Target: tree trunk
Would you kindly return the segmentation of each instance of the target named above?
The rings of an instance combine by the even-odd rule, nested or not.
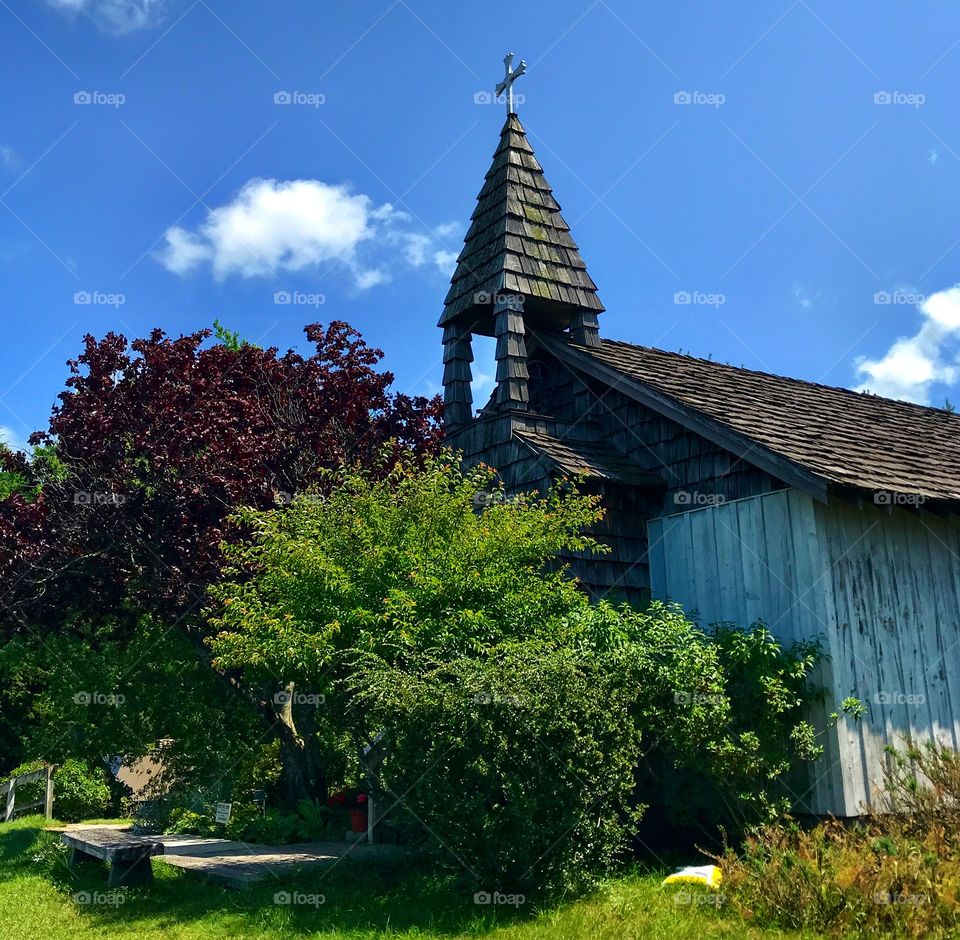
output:
[[[283,803],[289,808],[294,808],[301,799],[326,801],[328,795],[322,757],[314,729],[314,723],[307,714],[312,705],[297,709],[301,726],[298,730],[294,710],[295,686],[292,682],[287,684],[283,701],[277,713],[277,730],[280,741],[280,759],[282,769],[280,787]]]

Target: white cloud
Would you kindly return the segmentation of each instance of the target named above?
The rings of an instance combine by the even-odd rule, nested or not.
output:
[[[383,271],[376,269],[370,269],[359,273],[356,280],[357,286],[360,290],[365,290],[389,280],[389,276]]]
[[[451,244],[456,245],[459,241],[453,241],[452,231],[459,230],[457,223],[446,223],[434,228],[429,235],[418,233],[401,233],[400,237],[405,258],[411,266],[421,267],[428,263],[432,264],[440,273],[448,277],[452,275],[460,249],[454,251],[447,247],[438,247],[438,243],[443,246]]]
[[[442,249],[434,252],[433,257],[433,264],[443,273],[449,275],[453,274],[459,252]]]
[[[10,428],[6,426],[0,426],[0,443],[7,445],[11,450],[28,451],[28,445]]]
[[[438,245],[439,236],[408,231],[409,216],[388,203],[376,207],[367,195],[352,192],[349,187],[312,180],[282,181],[256,178],[247,182],[231,202],[211,210],[195,232],[176,226],[166,232],[166,242],[156,256],[170,271],[182,275],[209,264],[216,278],[273,276],[281,272],[295,272],[325,264],[337,264],[351,273],[356,287],[365,290],[391,279],[390,266],[398,262],[417,269],[429,263],[449,276],[451,252]]]
[[[489,397],[494,385],[494,376],[483,372],[478,372],[472,377],[471,386],[472,397],[475,407],[479,407],[483,405]]]
[[[162,20],[167,8],[167,0],[44,0],[48,5],[68,15],[75,16],[81,15],[89,19],[105,32],[120,35],[139,29],[155,26]]]
[[[160,253],[160,258],[167,268],[177,274],[184,274],[212,256],[211,247],[201,238],[179,227],[173,227],[165,233],[167,245]]]
[[[19,159],[17,153],[12,147],[0,145],[0,162],[6,169],[15,169],[19,163]]]
[[[814,298],[811,293],[808,287],[796,281],[792,286],[791,291],[795,301],[804,309],[808,309],[812,306]]]
[[[954,384],[960,376],[955,349],[960,336],[960,285],[929,295],[917,308],[922,316],[921,324],[914,336],[898,337],[882,357],[874,360],[861,356],[855,363],[861,383],[855,390],[868,391],[883,396],[928,405],[931,398],[931,386],[935,383]]]

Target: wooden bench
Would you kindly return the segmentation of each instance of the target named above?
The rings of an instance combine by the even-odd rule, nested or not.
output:
[[[71,848],[71,864],[100,860],[110,863],[109,885],[113,887],[145,884],[152,881],[151,857],[164,854],[164,846],[162,842],[138,836],[113,828],[91,828],[64,832],[61,837],[63,842]]]

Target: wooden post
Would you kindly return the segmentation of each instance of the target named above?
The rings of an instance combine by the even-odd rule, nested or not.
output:
[[[495,310],[497,405],[499,409],[527,410],[528,405],[528,374],[524,319],[522,312],[522,298],[517,295],[503,295],[497,301]],[[517,302],[511,302],[515,296]]]
[[[17,778],[13,777],[8,784],[6,807],[4,821],[9,823],[13,819],[16,795],[16,788]]]
[[[45,809],[45,818],[49,820],[53,819],[54,788],[53,777],[54,767],[49,764],[46,769]]]
[[[473,415],[471,381],[472,381],[471,363],[473,359],[472,350],[472,335],[468,328],[462,323],[453,322],[444,327],[444,351],[443,355],[444,367],[444,423],[448,428],[453,429],[464,426],[472,420]]]
[[[570,331],[573,342],[579,345],[597,348],[601,348],[598,319],[596,313],[592,311],[578,310],[571,319]]]

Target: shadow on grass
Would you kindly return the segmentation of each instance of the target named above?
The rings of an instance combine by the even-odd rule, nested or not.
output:
[[[11,828],[0,835],[0,865],[19,863],[28,856],[41,840],[44,834],[37,828]]]
[[[108,934],[150,932],[166,927],[233,923],[269,935],[280,932],[309,935],[319,932],[409,931],[438,936],[466,932],[479,933],[532,917],[535,905],[481,904],[476,902],[472,890],[453,878],[435,875],[425,863],[353,862],[348,860],[332,866],[271,879],[242,891],[227,888],[154,860],[154,884],[138,888],[108,888],[106,865],[95,862],[70,868],[59,834],[44,832],[37,826],[0,830],[0,874],[43,876],[91,923],[90,927]]]

